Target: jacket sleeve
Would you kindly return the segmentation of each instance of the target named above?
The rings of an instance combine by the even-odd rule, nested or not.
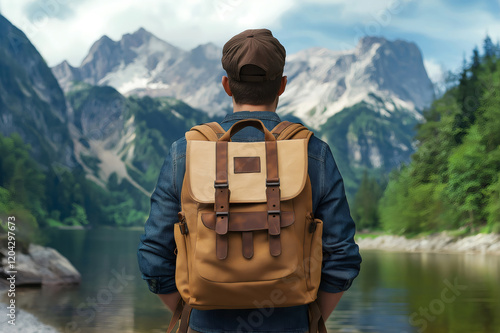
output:
[[[145,224],[145,232],[141,236],[137,254],[140,271],[142,272],[142,278],[147,281],[149,288],[153,293],[164,294],[170,293],[176,291],[175,278],[175,266],[176,262],[174,234],[173,231],[174,225],[178,220],[177,214],[180,210],[180,188],[181,184],[176,184],[177,176],[181,170],[183,160],[179,157],[184,155],[179,154],[179,142],[174,142],[162,166],[156,187],[151,197],[151,207],[150,214]]]
[[[315,216],[323,221],[323,262],[320,289],[326,292],[334,293],[347,290],[351,285],[355,277],[359,274],[361,259],[358,246],[354,241],[355,227],[355,223],[351,217],[349,208],[345,193],[343,181],[330,149],[325,143],[322,150],[323,161],[320,173],[320,198],[315,212]]]

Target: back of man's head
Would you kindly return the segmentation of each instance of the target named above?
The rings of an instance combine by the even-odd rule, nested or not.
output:
[[[273,103],[277,96],[280,89],[282,76],[285,63],[286,51],[279,41],[272,35],[271,31],[264,29],[255,29],[253,30],[247,30],[233,37],[225,44],[223,49],[222,64],[228,75],[230,88],[236,103],[240,104],[263,105]]]

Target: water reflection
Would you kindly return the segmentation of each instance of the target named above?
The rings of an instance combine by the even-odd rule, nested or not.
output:
[[[328,332],[500,332],[500,256],[481,255],[408,253],[396,253],[364,250],[361,274],[343,298],[334,314],[327,322]],[[170,315],[156,296],[149,292],[139,273],[136,260],[136,248],[141,231],[106,230],[74,231],[64,230],[52,232],[50,244],[70,259],[82,275],[82,284],[78,287],[19,288],[17,303],[23,308],[39,317],[44,322],[58,328],[63,332],[165,332]]]
[[[362,272],[351,289],[342,300],[335,314],[328,322],[328,328],[333,332],[500,332],[500,288],[499,284],[500,270],[500,256],[487,255],[444,254],[424,253],[396,253],[377,251],[363,251]]]

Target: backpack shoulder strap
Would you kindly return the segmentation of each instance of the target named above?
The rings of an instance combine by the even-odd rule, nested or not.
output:
[[[275,136],[277,140],[301,139],[309,139],[313,134],[313,132],[308,130],[305,126],[299,123],[295,123],[287,121],[283,121],[277,125],[271,132]]]
[[[211,141],[217,141],[226,131],[221,127],[219,123],[215,122],[211,122],[192,127],[189,131],[185,133],[186,140]]]

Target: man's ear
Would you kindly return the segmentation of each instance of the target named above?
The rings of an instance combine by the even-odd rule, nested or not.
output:
[[[283,76],[281,79],[281,83],[280,88],[278,94],[278,96],[281,96],[285,90],[287,83],[287,76]]]
[[[223,76],[222,79],[222,85],[224,89],[228,96],[232,96],[232,94],[231,90],[229,86],[229,80],[227,76]]]

